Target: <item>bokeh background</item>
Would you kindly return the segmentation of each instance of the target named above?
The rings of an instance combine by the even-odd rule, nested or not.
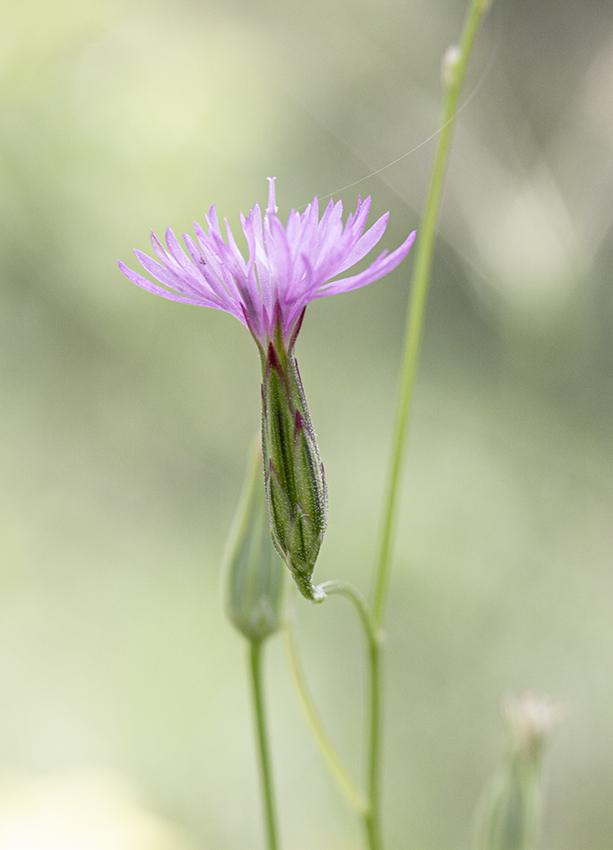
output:
[[[85,849],[117,817],[104,848],[228,850],[262,845],[243,643],[224,617],[220,562],[259,412],[259,365],[253,341],[237,321],[223,313],[171,303],[137,289],[118,272],[116,258],[133,265],[132,247],[147,250],[149,229],[189,231],[212,203],[238,227],[238,213],[266,200],[266,176],[276,175],[280,214],[334,192],[352,210],[359,194],[373,194],[373,216],[392,211],[384,246],[394,248],[419,222],[435,140],[370,177],[433,135],[440,121],[440,56],[458,36],[466,4],[458,0],[2,0],[0,62],[0,848],[20,831],[42,850],[65,813],[61,847]],[[389,849],[452,850],[470,847],[472,812],[502,749],[501,699],[527,689],[550,696],[565,712],[547,758],[548,796],[541,846],[558,850],[605,850],[613,841],[613,278],[613,15],[610,0],[506,0],[495,2],[476,48],[451,158],[408,455],[388,620],[386,826]],[[381,283],[311,305],[296,349],[330,485],[330,524],[315,579],[349,578],[368,592],[389,448],[411,259]],[[268,652],[269,704],[284,844],[293,850],[350,850],[362,839],[304,727],[278,638]],[[321,606],[297,603],[305,666],[332,737],[356,776],[362,771],[362,638],[342,599]],[[131,817],[145,830],[119,838]]]

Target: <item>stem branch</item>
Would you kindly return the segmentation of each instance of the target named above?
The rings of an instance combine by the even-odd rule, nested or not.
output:
[[[331,773],[351,807],[359,817],[363,817],[367,811],[367,804],[340,760],[327,735],[309,689],[300,660],[296,643],[294,617],[290,613],[286,619],[285,638],[289,664],[307,720],[314,738]]]

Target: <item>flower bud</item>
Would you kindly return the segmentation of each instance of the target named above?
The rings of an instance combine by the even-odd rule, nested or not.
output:
[[[546,742],[550,732],[560,719],[559,709],[547,700],[528,693],[506,703],[504,709],[509,735],[508,747],[500,773],[483,798],[478,819],[477,850],[533,850],[541,811],[541,765]]]
[[[280,627],[284,571],[271,537],[261,463],[259,438],[254,441],[242,494],[227,548],[226,567],[228,585],[227,596],[227,612],[234,625],[252,643],[262,641]]]
[[[277,550],[288,566],[302,594],[308,599],[317,600],[318,594],[312,583],[311,578],[327,524],[327,492],[323,468],[297,365],[290,346],[289,351],[282,345],[279,334],[275,344],[270,340],[266,353],[262,358],[263,379],[262,388],[262,440],[265,484],[272,537]]]
[[[445,87],[450,87],[456,82],[456,78],[462,55],[459,45],[451,45],[446,51],[443,57],[441,70],[442,82]]]

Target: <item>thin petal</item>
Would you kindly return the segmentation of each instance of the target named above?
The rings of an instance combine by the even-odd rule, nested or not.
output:
[[[365,286],[381,278],[396,268],[408,253],[415,239],[416,233],[414,230],[401,245],[389,255],[385,251],[364,271],[354,276],[337,280],[324,284],[315,295],[317,298],[349,291]]]
[[[189,297],[198,297],[209,294],[206,290],[206,283],[200,286],[195,282],[191,281],[160,264],[139,250],[135,250],[134,252],[142,267],[154,278],[165,286]]]
[[[343,263],[341,268],[339,268],[337,273],[341,273],[357,263],[373,249],[382,237],[386,229],[389,218],[389,213],[386,213],[377,220],[374,225],[359,238],[354,247]]]
[[[122,262],[118,260],[118,264],[121,271],[127,278],[140,287],[148,291],[161,296],[170,300],[202,306],[219,307],[214,303],[209,303],[209,300],[205,298],[191,298],[171,292],[158,285],[136,272],[125,266]]]

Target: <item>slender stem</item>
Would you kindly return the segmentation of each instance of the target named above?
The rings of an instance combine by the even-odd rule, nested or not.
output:
[[[296,642],[294,617],[290,614],[286,620],[285,637],[290,669],[294,679],[306,717],[316,742],[331,773],[351,807],[359,817],[363,818],[367,812],[368,806],[362,795],[356,787],[349,774],[341,762],[326,733],[308,686],[299,656]]]
[[[442,122],[423,219],[418,235],[406,327],[404,349],[396,419],[384,509],[378,561],[375,575],[370,623],[376,640],[370,644],[371,684],[368,813],[365,823],[370,850],[379,850],[382,846],[380,835],[381,720],[382,635],[398,507],[398,501],[405,448],[425,315],[436,232],[450,147],[461,90],[470,56],[481,21],[492,0],[472,0],[467,13],[459,50],[451,49],[446,55],[443,68],[446,93]]]
[[[382,651],[381,639],[377,637],[375,641],[370,644],[370,694],[368,772],[368,797],[369,803],[368,814],[364,821],[368,843],[370,850],[379,850],[382,846],[380,821],[380,790],[381,786],[380,777],[381,762],[380,755],[381,733],[381,673]]]
[[[368,804],[362,813],[362,817],[369,850],[379,850],[382,846],[380,832],[380,783],[379,779],[380,765],[379,753],[380,747],[380,701],[381,634],[376,630],[371,616],[359,592],[351,584],[333,581],[324,584],[317,588],[328,594],[340,594],[346,596],[354,605],[360,618],[367,641],[370,672],[369,683],[369,711],[367,721],[367,739],[369,747],[367,757],[367,782]]]
[[[317,591],[322,592],[326,595],[343,595],[350,600],[355,607],[363,627],[364,632],[369,646],[377,642],[377,637],[371,616],[361,594],[355,587],[348,583],[334,580],[329,581],[317,586]]]
[[[249,661],[252,689],[253,708],[255,722],[261,787],[263,802],[263,809],[267,841],[267,850],[278,850],[279,846],[276,819],[272,775],[270,761],[268,738],[265,720],[265,713],[262,682],[262,641],[250,641]]]
[[[444,70],[446,93],[441,129],[434,161],[422,224],[418,232],[409,306],[408,310],[400,388],[383,517],[378,563],[374,587],[372,610],[375,626],[380,629],[383,625],[398,504],[399,487],[403,465],[406,436],[409,421],[426,307],[435,238],[448,158],[460,93],[468,63],[481,20],[490,4],[490,0],[472,0],[466,19],[460,46],[455,53],[447,52]]]

